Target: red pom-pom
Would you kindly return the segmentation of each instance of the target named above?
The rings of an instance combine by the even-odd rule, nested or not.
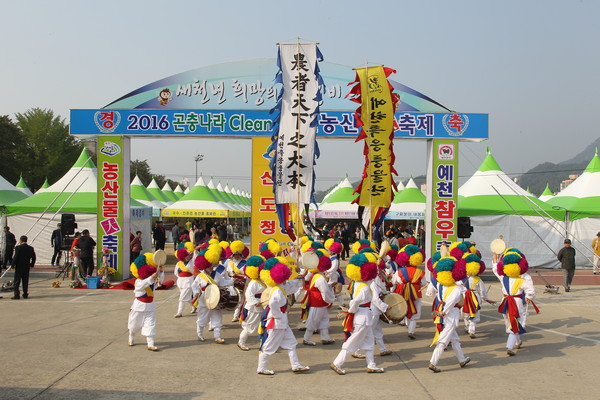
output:
[[[291,275],[291,271],[288,266],[282,263],[277,263],[272,267],[270,271],[271,279],[277,284],[279,284],[285,282]]]
[[[527,259],[523,256],[519,262],[518,264],[520,268],[520,273],[522,274],[527,272],[528,270],[528,263]]]
[[[486,269],[486,266],[483,260],[481,260],[480,263],[480,268],[478,276],[479,275],[480,275],[484,273]]]
[[[409,264],[410,258],[409,254],[403,251],[399,252],[396,258],[396,263],[401,266],[406,266]]]
[[[267,259],[275,257],[275,255],[269,250],[265,250],[261,252],[260,251],[260,255]]]
[[[390,249],[387,254],[390,258],[391,261],[395,260],[398,254],[398,250],[394,249]]]
[[[340,254],[343,248],[342,243],[338,242],[333,242],[329,248],[329,251],[332,253]]]
[[[194,261],[194,264],[197,270],[198,271],[202,271],[208,268],[212,265],[203,255],[198,255]]]
[[[227,247],[225,250],[225,257],[227,258],[231,258],[233,254],[233,252],[230,247]]]
[[[462,258],[464,254],[464,253],[460,248],[456,247],[452,249],[449,254],[458,260]]]
[[[427,269],[431,272],[435,272],[435,268],[433,266],[432,260],[430,257],[427,261]]]
[[[467,277],[466,268],[466,260],[461,258],[455,264],[453,269],[452,270],[452,276],[455,281],[461,281]]]
[[[178,260],[184,262],[185,260],[190,254],[185,248],[181,248],[177,250],[177,252],[176,256]]]
[[[318,269],[318,271],[322,272],[326,271],[331,268],[332,263],[330,258],[326,256],[323,256],[319,257],[319,262],[317,267]]]
[[[377,266],[375,263],[369,262],[365,262],[360,268],[362,281],[369,281],[373,279],[377,276],[378,272]]]
[[[249,254],[249,248],[247,247],[246,246],[242,252],[242,256],[244,260],[245,259],[248,258]]]
[[[138,274],[140,278],[141,279],[145,279],[156,273],[157,269],[156,267],[147,265],[144,265],[139,268],[138,269]]]
[[[497,264],[497,271],[498,275],[502,276],[506,275],[504,273],[504,266],[502,260],[503,259],[500,259]]]

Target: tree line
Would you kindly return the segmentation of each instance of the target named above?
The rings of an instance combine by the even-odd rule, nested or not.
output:
[[[32,108],[23,113],[16,113],[13,119],[7,115],[0,115],[0,175],[12,184],[16,185],[21,175],[29,188],[34,192],[40,189],[46,179],[51,185],[62,177],[74,165],[85,144],[69,133],[69,126],[65,120],[48,109]],[[162,175],[153,174],[146,160],[132,160],[131,165],[131,180],[137,174],[144,185],[148,185],[154,177],[161,188],[167,181],[173,189],[178,182],[167,179]],[[95,163],[95,154],[91,154]]]

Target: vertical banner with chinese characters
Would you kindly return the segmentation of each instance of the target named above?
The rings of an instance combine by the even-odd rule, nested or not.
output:
[[[354,202],[361,207],[369,207],[370,213],[370,225],[376,225],[383,219],[393,200],[395,184],[391,174],[397,174],[394,168],[395,157],[393,149],[394,125],[394,113],[399,97],[393,93],[393,88],[386,78],[395,70],[381,66],[356,69],[356,80],[350,84],[357,83],[350,91],[348,96],[352,96],[351,100],[360,104],[355,114],[355,120],[358,126],[362,128],[356,141],[364,140],[364,148],[365,164],[361,182],[355,191],[359,195]]]
[[[314,168],[315,160],[319,155],[316,139],[318,124],[319,107],[322,101],[321,89],[324,85],[319,73],[318,60],[322,62],[323,58],[315,43],[307,44],[279,44],[278,64],[279,70],[275,79],[275,84],[281,84],[282,88],[276,105],[273,110],[279,112],[274,121],[274,135],[271,149],[275,150],[271,163],[271,169],[274,180],[273,190],[279,222],[283,231],[293,239],[303,231],[301,211],[303,205],[314,202]]]
[[[271,141],[270,137],[253,137],[252,142],[252,199],[251,254],[258,254],[258,248],[267,238],[273,238],[284,246],[284,253],[288,244],[289,237],[280,230],[273,191],[273,181],[269,164],[274,150],[270,151]]]
[[[102,263],[102,252],[109,253],[107,258],[108,266],[117,270],[114,279],[123,279],[124,266],[128,264],[129,252],[124,250],[129,248],[128,216],[129,208],[129,171],[125,171],[124,164],[123,159],[127,149],[129,139],[121,136],[98,136],[97,170],[98,174],[98,227],[97,250],[99,255],[98,263]],[[98,268],[103,266],[99,264]]]
[[[427,257],[438,251],[444,241],[447,245],[457,240],[458,194],[458,147],[459,141],[455,139],[433,139],[428,142],[428,173],[427,180],[429,184],[427,191],[427,212],[426,216],[428,240],[427,246],[429,250]]]

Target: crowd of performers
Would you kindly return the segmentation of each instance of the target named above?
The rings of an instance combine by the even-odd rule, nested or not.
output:
[[[486,267],[473,243],[467,241],[453,243],[437,252],[426,262],[431,278],[426,283],[424,271],[418,267],[426,260],[422,251],[417,245],[407,245],[400,249],[391,245],[378,252],[373,242],[362,238],[352,246],[353,254],[344,272],[350,282],[347,288],[351,300],[346,305],[340,289],[347,281],[340,268],[339,257],[343,244],[337,239],[328,239],[324,244],[305,236],[287,257],[281,255],[282,248],[277,241],[269,239],[260,246],[257,255],[249,256],[249,250],[242,241],[220,242],[214,239],[195,248],[191,242],[182,243],[176,251],[177,262],[174,271],[180,293],[175,318],[181,317],[186,310],[197,314],[196,331],[198,339],[204,343],[207,329],[212,332],[214,343],[222,344],[223,309],[219,306],[208,307],[206,295],[218,288],[221,297],[238,298],[232,321],[241,321],[241,330],[237,344],[240,350],[249,352],[254,337],[259,339],[258,374],[273,375],[274,371],[268,368],[268,358],[279,349],[287,350],[292,371],[298,373],[309,371],[309,367],[300,363],[296,350],[298,342],[288,323],[288,310],[294,302],[300,303],[304,328],[303,346],[318,346],[314,336],[317,331],[322,345],[334,345],[335,341],[330,334],[330,310],[336,304],[343,311],[336,316],[342,320],[345,339],[340,351],[329,367],[339,375],[347,374],[343,367],[348,356],[365,360],[368,373],[381,373],[385,370],[377,366],[374,355],[376,344],[382,357],[393,353],[384,344],[383,325],[389,323],[388,312],[396,305],[382,300],[385,294],[395,293],[405,301],[406,312],[401,324],[406,326],[408,337],[414,340],[417,322],[421,317],[422,292],[433,298],[432,311],[436,329],[432,344],[433,350],[428,368],[439,373],[438,361],[450,343],[461,368],[471,361],[462,351],[460,338],[456,330],[462,317],[467,335],[475,338],[482,300],[493,304],[480,277]],[[493,258],[493,271],[501,283],[503,299],[497,310],[503,315],[508,336],[506,347],[508,356],[514,356],[521,345],[521,334],[525,332],[528,305],[533,303],[535,292],[525,256],[517,249],[509,248]],[[135,258],[130,268],[136,279],[134,294],[135,298],[129,314],[129,345],[134,346],[134,335],[139,332],[146,337],[148,350],[158,350],[154,343],[156,319],[156,306],[154,302],[154,286],[161,271],[154,266],[151,252]]]

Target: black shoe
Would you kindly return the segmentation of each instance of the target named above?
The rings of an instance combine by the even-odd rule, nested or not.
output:
[[[13,300],[18,300],[21,298],[18,296],[14,296],[10,298]]]
[[[28,294],[23,294],[22,298],[23,297],[25,299],[29,298],[28,297]]]

